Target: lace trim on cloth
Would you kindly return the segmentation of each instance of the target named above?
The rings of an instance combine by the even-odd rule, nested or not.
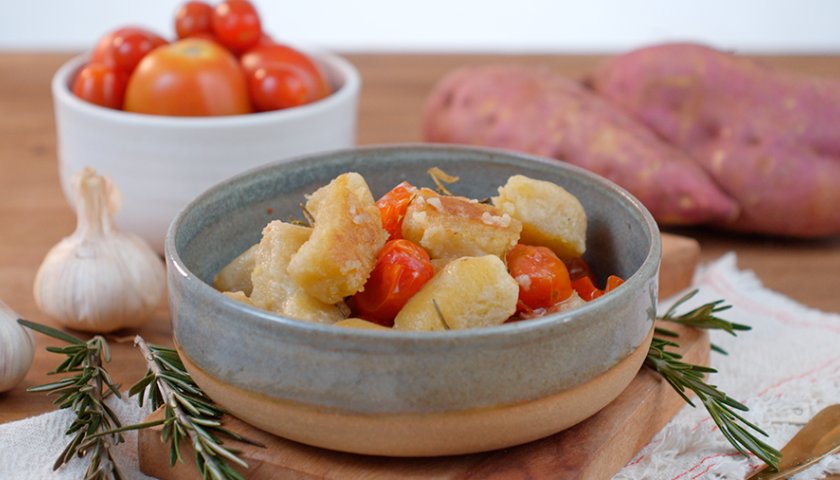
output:
[[[722,332],[712,332],[711,341],[729,352],[729,356],[712,353],[712,364],[721,373],[712,375],[710,381],[751,409],[745,416],[770,434],[768,443],[780,449],[811,418],[822,408],[840,402],[840,315],[807,308],[778,293],[765,289],[753,272],[737,269],[735,254],[729,253],[698,271],[694,281],[700,292],[687,307],[723,298],[734,307],[723,315],[727,319],[753,326],[751,331],[743,332],[736,338]],[[702,406],[684,408],[613,480],[655,479],[659,480],[742,479],[762,465],[760,459],[742,457],[728,444]],[[799,480],[821,479],[831,473],[840,473],[840,454],[831,456],[792,478]],[[663,302],[663,309],[674,300]]]

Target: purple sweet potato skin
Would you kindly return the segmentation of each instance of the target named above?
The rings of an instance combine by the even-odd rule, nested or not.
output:
[[[738,215],[737,204],[719,189],[703,170],[683,153],[661,141],[640,123],[572,80],[553,73],[548,69],[511,65],[459,69],[441,80],[428,98],[424,116],[424,136],[427,141],[492,146],[553,158],[575,164],[613,180],[638,198],[661,224],[694,224],[726,221]]]
[[[665,139],[693,157],[726,193],[737,200],[741,208],[739,217],[721,224],[728,229],[798,237],[822,237],[840,234],[840,81],[775,71],[760,63],[694,44],[667,44],[642,49],[608,60],[592,77],[593,88],[600,94],[624,109]]]

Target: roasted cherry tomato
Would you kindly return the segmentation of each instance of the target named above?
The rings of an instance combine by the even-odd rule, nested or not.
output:
[[[507,263],[510,274],[520,286],[519,301],[531,309],[548,308],[568,298],[572,294],[572,289],[569,274],[564,263],[550,249],[540,246],[531,246],[518,244],[507,254]]]
[[[410,202],[414,196],[417,188],[405,181],[395,187],[378,200],[376,204],[380,212],[383,227],[389,234],[389,240],[402,239],[402,222]]]
[[[616,289],[616,288],[624,283],[623,279],[619,277],[614,275],[610,275],[607,280],[606,285],[604,289],[605,293],[610,292]]]
[[[262,33],[260,18],[254,6],[248,0],[226,0],[216,6],[212,20],[213,30],[224,46],[236,54],[241,53],[257,44],[261,37]]]
[[[565,262],[570,277],[573,281],[582,277],[587,276],[594,280],[594,276],[588,263],[581,257],[576,257]]]
[[[625,282],[619,277],[614,275],[610,275],[607,280],[605,288],[602,290],[597,288],[594,283],[593,278],[591,275],[582,276],[572,281],[572,287],[584,301],[589,301],[599,297],[613,290]]]
[[[102,63],[90,63],[80,70],[75,79],[72,88],[73,93],[78,97],[94,104],[113,109],[122,109],[129,74],[119,69]]]
[[[582,276],[572,281],[572,287],[584,301],[589,301],[602,296],[604,292],[596,287],[591,276]]]
[[[194,36],[198,34],[212,34],[213,30],[212,24],[214,12],[213,7],[206,3],[201,1],[189,1],[181,5],[176,13],[175,18],[175,28],[177,36],[181,39]]]
[[[280,67],[263,67],[247,75],[250,96],[255,107],[260,111],[270,111],[303,105],[314,100],[315,90],[313,83],[308,74],[299,68],[291,66],[284,66]]]
[[[126,93],[124,109],[133,112],[162,115],[185,116],[230,115],[250,113],[252,109],[244,76],[234,56],[220,45],[203,39],[185,39],[157,49],[143,59],[130,79]]]
[[[310,75],[315,86],[314,101],[329,96],[331,89],[329,84],[319,68],[307,55],[289,46],[278,44],[272,44],[254,47],[241,57],[240,62],[247,75],[261,68],[288,66],[293,66],[301,69]]]
[[[422,248],[406,239],[388,241],[380,252],[375,266],[362,291],[354,295],[349,302],[355,314],[359,317],[391,328],[397,314],[413,295],[419,291],[434,274],[434,270],[427,252]]]
[[[137,27],[124,27],[113,31],[101,38],[94,50],[91,59],[91,63],[101,63],[118,68],[128,73],[132,73],[143,57],[156,48],[167,44],[166,40],[149,30]]]

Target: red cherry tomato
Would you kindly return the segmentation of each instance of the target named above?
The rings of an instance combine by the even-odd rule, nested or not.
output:
[[[262,46],[266,46],[275,45],[276,43],[271,36],[263,32],[257,44],[252,48],[257,48]]]
[[[590,301],[616,289],[619,286],[624,283],[623,279],[614,275],[610,275],[607,280],[605,288],[603,290],[599,289],[595,286],[591,276],[583,276],[572,281],[572,287],[584,301]]]
[[[175,15],[175,27],[176,33],[179,39],[195,36],[197,34],[212,34],[212,22],[214,11],[213,7],[206,3],[201,1],[188,1],[179,8]]]
[[[131,76],[126,93],[124,109],[132,112],[161,115],[188,116],[231,115],[250,113],[252,109],[244,76],[235,57],[220,45],[203,39],[184,39],[156,50],[145,57]]]
[[[389,234],[389,240],[402,239],[402,222],[410,202],[414,196],[417,188],[405,181],[395,187],[378,200],[376,204],[380,212],[383,227]]]
[[[214,33],[227,48],[235,53],[241,53],[257,44],[261,37],[262,33],[260,18],[254,6],[248,0],[226,0],[216,6],[212,22]]]
[[[270,111],[303,105],[310,102],[314,99],[314,86],[311,79],[305,72],[298,68],[291,66],[282,67],[263,67],[248,75],[249,92],[253,103],[258,111]]]
[[[384,326],[391,327],[397,314],[413,295],[419,291],[427,281],[433,277],[434,270],[427,252],[417,245],[407,240],[401,239],[387,242],[380,253],[373,271],[366,283],[363,291],[356,294],[350,299],[350,305],[357,316]]]
[[[325,77],[317,65],[305,54],[289,46],[278,44],[271,44],[253,48],[243,55],[240,62],[247,75],[260,68],[283,66],[292,66],[300,68],[309,74],[316,86],[315,101],[331,94],[331,88]]]
[[[118,68],[128,73],[132,73],[142,58],[153,50],[168,43],[165,39],[146,29],[135,27],[124,27],[113,31],[102,37],[95,48],[91,58],[91,63],[101,63]]]
[[[549,249],[545,247],[517,244],[507,255],[508,270],[520,286],[519,301],[531,309],[548,308],[568,298],[572,292],[572,288],[568,272],[564,263]]]
[[[623,279],[619,277],[614,275],[610,275],[607,280],[606,285],[604,291],[606,293],[610,292],[616,289],[616,288],[624,283]]]
[[[100,63],[92,63],[87,65],[77,74],[72,87],[72,91],[76,96],[94,104],[113,109],[122,109],[128,78],[127,73],[114,67]]]
[[[594,280],[594,276],[589,265],[587,263],[582,257],[577,257],[565,262],[570,277],[573,281],[584,276],[587,276]]]
[[[572,287],[584,301],[590,301],[603,295],[604,292],[596,287],[591,277],[589,276],[582,276],[572,281]]]

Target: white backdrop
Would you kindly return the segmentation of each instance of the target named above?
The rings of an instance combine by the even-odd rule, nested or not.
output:
[[[551,0],[255,0],[269,32],[278,39],[343,51],[460,51],[517,52],[573,51],[588,52],[623,50],[648,43],[667,40],[697,40],[728,49],[755,52],[840,52],[840,0],[581,0],[573,1]],[[0,49],[45,49],[78,50],[90,47],[98,36],[115,27],[127,24],[145,25],[167,36],[172,36],[172,16],[180,0],[0,0]]]

